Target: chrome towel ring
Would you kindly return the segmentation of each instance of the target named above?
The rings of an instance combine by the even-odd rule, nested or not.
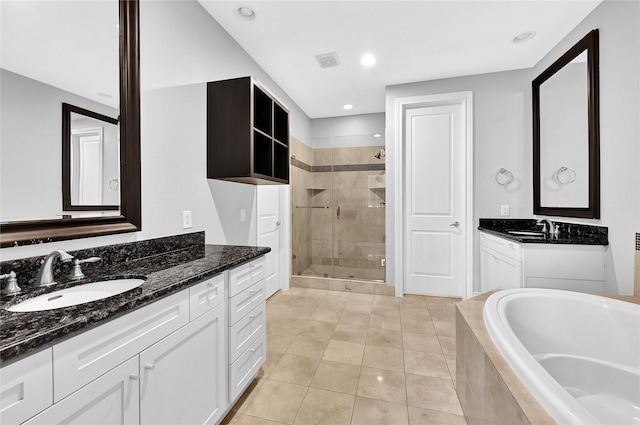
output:
[[[569,184],[574,182],[576,178],[576,171],[571,168],[565,166],[561,166],[553,175],[554,180],[558,182],[559,184],[564,185]]]
[[[508,170],[504,168],[500,168],[496,174],[495,177],[496,182],[500,185],[505,186],[512,182],[514,178],[512,173]]]

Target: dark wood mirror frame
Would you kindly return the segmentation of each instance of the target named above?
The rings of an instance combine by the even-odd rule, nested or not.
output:
[[[138,231],[141,230],[141,181],[140,148],[140,84],[139,61],[139,0],[119,0],[120,54],[120,169],[121,207],[119,216],[13,222],[0,225],[0,247],[5,247],[72,239]]]
[[[533,176],[534,214],[543,215],[600,219],[600,168],[599,115],[599,41],[598,29],[594,29],[539,75],[532,83],[533,117]],[[589,198],[588,207],[583,208],[557,207],[541,207],[540,142],[540,86],[552,76],[584,51],[587,51],[588,110],[589,180]]]
[[[114,125],[118,125],[117,119],[66,103],[62,103],[62,187],[63,211],[96,211],[119,210],[120,205],[74,205],[72,201],[71,179],[72,161],[72,125],[71,114],[73,113]]]

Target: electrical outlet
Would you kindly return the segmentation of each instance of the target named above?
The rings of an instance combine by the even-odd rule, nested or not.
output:
[[[190,211],[183,211],[183,229],[187,229],[192,228],[192,212]]]
[[[241,208],[240,211],[240,222],[245,222],[246,220],[246,210],[245,208]]]
[[[510,206],[508,205],[501,205],[501,209],[500,209],[502,218],[503,217],[507,217],[510,216]]]

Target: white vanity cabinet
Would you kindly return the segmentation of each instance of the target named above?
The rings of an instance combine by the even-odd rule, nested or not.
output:
[[[480,280],[482,292],[498,289],[505,289],[527,287],[559,289],[598,294],[604,293],[606,245],[594,245],[555,244],[533,243],[520,243],[507,239],[481,232],[480,237]]]

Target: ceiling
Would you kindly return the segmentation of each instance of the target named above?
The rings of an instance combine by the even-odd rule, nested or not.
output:
[[[295,102],[311,119],[337,116],[385,112],[385,86],[413,82],[527,68],[531,68],[599,4],[601,0],[537,1],[426,1],[379,1],[241,1],[197,0]],[[314,56],[336,51],[339,59],[339,66],[321,69]],[[244,19],[235,11],[240,5],[250,7],[255,13],[254,19]],[[513,43],[514,37],[528,31],[536,31],[536,36],[524,42]],[[367,68],[359,63],[365,53],[373,54],[378,61]],[[341,107],[346,103],[355,107],[348,112]]]

